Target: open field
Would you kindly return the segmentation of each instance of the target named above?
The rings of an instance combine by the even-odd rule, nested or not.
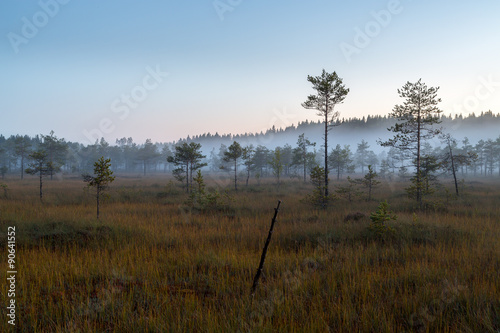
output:
[[[109,192],[110,198],[102,204],[100,221],[95,220],[95,204],[90,194],[86,193],[81,179],[49,180],[45,182],[44,204],[40,204],[36,179],[3,181],[8,185],[7,193],[0,192],[0,249],[4,268],[7,260],[7,227],[16,226],[17,257],[16,324],[19,332],[162,332],[170,331],[201,332],[329,332],[500,332],[500,181],[483,180],[465,182],[465,195],[459,199],[440,194],[435,199],[440,201],[435,210],[413,213],[414,203],[406,198],[401,183],[384,183],[374,193],[372,202],[337,200],[327,211],[314,209],[300,200],[311,191],[311,186],[297,181],[285,181],[278,190],[270,181],[239,188],[229,209],[204,213],[190,212],[182,208],[187,195],[166,177],[126,178],[118,176]],[[382,239],[376,238],[368,229],[371,214],[385,198],[399,219],[389,224],[395,231]],[[283,200],[264,268],[264,275],[254,297],[249,297],[250,289],[277,199]],[[4,314],[0,323],[0,331],[7,332],[11,329]],[[2,287],[0,301],[4,312],[7,305],[6,288]],[[356,211],[365,215],[357,219],[345,218]]]

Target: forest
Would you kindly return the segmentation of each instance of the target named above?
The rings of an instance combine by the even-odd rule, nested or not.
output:
[[[47,159],[52,165],[51,178],[55,175],[62,177],[81,174],[92,170],[94,162],[101,156],[111,159],[111,167],[114,172],[146,175],[171,172],[175,167],[166,160],[175,153],[175,147],[184,143],[200,143],[199,151],[204,157],[200,160],[207,165],[201,168],[203,172],[229,173],[231,167],[224,160],[224,154],[229,146],[235,141],[243,147],[248,147],[250,151],[244,158],[244,166],[241,171],[252,177],[272,177],[272,168],[270,162],[277,148],[280,152],[280,162],[284,168],[282,174],[285,178],[303,176],[304,165],[299,139],[308,140],[311,144],[308,149],[307,175],[313,166],[321,162],[321,123],[305,121],[285,128],[270,128],[264,133],[225,135],[207,133],[179,139],[177,142],[134,142],[133,138],[117,138],[114,143],[109,143],[102,137],[94,143],[85,145],[60,138],[53,132],[32,137],[20,134],[7,137],[0,135],[0,177],[25,178],[24,170],[30,162],[30,153],[39,150],[46,150]],[[383,176],[402,173],[403,178],[412,163],[411,159],[395,149],[382,148],[376,141],[388,137],[387,129],[395,123],[394,119],[386,116],[370,116],[361,118],[339,119],[329,135],[334,144],[330,154],[333,163],[332,167],[337,178],[356,172],[363,173],[369,164]],[[471,157],[466,161],[462,158],[457,165],[461,177],[476,176],[500,175],[500,136],[497,131],[500,126],[500,115],[487,111],[479,115],[439,117],[443,131],[453,133],[454,139],[452,147],[456,155]],[[446,150],[438,139],[426,144],[424,148],[425,155],[434,157],[442,163]],[[448,174],[445,168],[435,168],[435,174]]]

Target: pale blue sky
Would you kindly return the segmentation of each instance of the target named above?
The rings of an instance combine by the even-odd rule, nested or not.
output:
[[[32,135],[54,131],[60,137],[85,143],[100,134],[113,144],[116,138],[130,136],[140,143],[149,137],[156,141],[168,141],[206,132],[233,133],[256,132],[273,126],[283,127],[299,121],[318,119],[313,111],[303,109],[300,105],[312,91],[306,75],[319,75],[323,69],[337,72],[351,91],[338,109],[345,118],[373,114],[388,114],[399,99],[396,92],[405,82],[421,79],[430,86],[440,86],[441,108],[448,114],[487,111],[500,112],[500,78],[499,1],[336,1],[277,1],[221,0],[188,1],[58,0],[22,1],[7,0],[0,3],[0,53],[1,65],[0,133],[6,136],[19,133]]]

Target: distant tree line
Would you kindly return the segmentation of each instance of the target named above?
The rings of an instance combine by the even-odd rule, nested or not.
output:
[[[232,175],[236,187],[241,179],[247,185],[250,178],[260,179],[265,177],[286,178],[295,177],[305,180],[314,166],[323,165],[324,153],[320,142],[314,142],[297,130],[306,130],[308,126],[321,126],[321,123],[306,122],[284,129],[271,129],[268,133],[291,132],[297,133],[292,142],[278,146],[246,144],[249,135],[230,136],[204,135],[180,140],[174,143],[154,143],[149,139],[142,143],[135,143],[131,137],[118,139],[112,145],[103,139],[89,145],[67,141],[53,133],[31,137],[26,135],[0,136],[0,177],[8,174],[12,177],[24,178],[27,171],[35,175],[51,178],[58,173],[79,175],[93,170],[95,161],[101,158],[110,159],[112,171],[116,173],[134,173],[138,174],[165,173],[173,172],[190,186],[193,172],[202,168],[206,171]],[[475,176],[500,176],[500,136],[496,138],[485,138],[472,143],[468,138],[458,141],[453,137],[434,147],[426,141],[421,146],[421,170],[431,182],[434,176],[445,174],[458,177]],[[377,146],[375,142],[368,142],[361,138],[355,146],[335,144],[336,138],[332,136],[332,144],[328,154],[328,166],[331,179],[341,179],[354,172],[364,174],[369,164],[382,177],[409,179],[414,166],[413,157],[403,150],[390,147],[376,154],[371,148]],[[457,122],[476,124],[496,122],[500,125],[500,116],[488,112],[476,117],[472,115],[465,118],[459,116],[452,120],[447,117],[440,117],[445,126],[448,120],[453,127]],[[369,127],[375,124],[379,127],[388,128],[395,122],[389,118],[376,116],[359,119],[344,120],[342,126]],[[196,161],[186,168],[176,152],[184,146],[184,153],[189,154],[189,149],[196,148]],[[268,139],[261,142],[273,142]],[[204,150],[205,145],[210,148]]]
[[[313,121],[306,120],[283,128],[277,128],[273,126],[267,130],[256,133],[230,134],[225,134],[221,135],[218,133],[213,134],[209,132],[180,139],[178,141],[194,141],[206,145],[213,145],[214,142],[230,145],[232,141],[245,142],[270,142],[275,139],[278,140],[283,135],[289,135],[295,137],[303,133],[311,137],[310,133],[319,133],[324,125],[323,120]],[[452,116],[443,114],[439,115],[439,119],[445,127],[456,128],[468,132],[478,130],[484,130],[485,126],[493,128],[500,126],[500,113],[496,114],[489,110],[477,115],[473,113],[467,116],[459,115]],[[365,131],[372,130],[385,130],[395,124],[396,120],[394,117],[383,115],[370,115],[359,118],[355,117],[349,118],[341,117],[339,114],[332,125],[342,125],[341,129],[348,131],[354,131],[361,130]]]

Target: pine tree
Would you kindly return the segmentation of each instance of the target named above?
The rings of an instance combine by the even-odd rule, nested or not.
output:
[[[331,194],[329,198],[325,197],[324,167],[316,166],[311,169],[310,174],[310,178],[311,182],[314,186],[312,195],[306,195],[306,200],[313,205],[321,208],[326,209],[328,205],[328,200],[329,202],[332,198]]]
[[[241,146],[238,142],[234,141],[228,148],[228,150],[224,152],[224,156],[223,160],[226,162],[232,162],[232,163],[234,167],[234,183],[235,191],[237,191],[237,169],[238,161],[242,156],[243,152],[243,148]]]
[[[293,151],[293,160],[292,164],[299,165],[303,166],[303,178],[304,184],[306,181],[306,174],[308,165],[313,161],[314,163],[314,157],[313,153],[308,153],[307,148],[312,146],[314,147],[317,143],[312,143],[306,138],[303,132],[299,137],[297,143],[297,147]]]
[[[442,111],[436,105],[442,100],[436,96],[440,87],[428,87],[420,79],[415,83],[407,82],[398,92],[399,96],[406,99],[402,105],[396,105],[390,115],[399,121],[387,130],[396,133],[394,137],[384,142],[380,142],[381,146],[394,147],[404,152],[409,152],[413,155],[416,172],[413,181],[415,197],[420,207],[422,207],[423,181],[421,170],[421,148],[424,141],[432,138],[436,135],[440,133],[440,129],[434,129],[432,125],[440,123],[439,115]]]
[[[337,181],[340,180],[341,175],[345,172],[350,173],[354,172],[354,167],[351,150],[349,145],[344,145],[344,149],[338,143],[335,149],[334,149],[329,157],[330,164],[332,169],[336,170],[337,177]]]
[[[347,179],[347,183],[345,186],[341,185],[337,186],[336,193],[340,196],[346,198],[350,203],[355,197],[359,197],[362,193],[358,188],[360,184],[360,179],[352,179],[352,178],[348,176]]]
[[[14,151],[15,155],[20,157],[21,161],[21,179],[25,178],[24,177],[24,164],[25,158],[29,156],[31,145],[31,143],[28,136],[16,136],[15,138],[14,145],[15,143]]]
[[[32,161],[28,166],[28,168],[24,171],[28,174],[34,175],[37,174],[39,175],[39,192],[40,200],[44,199],[43,198],[43,177],[48,176],[46,175],[51,175],[54,169],[52,162],[48,161],[48,156],[45,150],[39,150],[32,152],[29,156]]]
[[[43,141],[41,144],[41,148],[46,152],[47,158],[51,166],[49,172],[51,181],[54,173],[58,172],[61,168],[65,161],[68,146],[64,139],[60,139],[55,136],[52,130],[49,135],[42,135]]]
[[[113,171],[111,171],[111,160],[102,157],[94,163],[94,176],[87,174],[82,175],[84,182],[87,182],[89,184],[86,186],[95,188],[96,193],[95,194],[96,198],[97,210],[97,219],[99,219],[100,205],[100,199],[103,193],[108,187],[110,183],[114,181]]]
[[[368,172],[364,177],[362,180],[362,184],[368,189],[368,201],[372,200],[371,199],[372,193],[373,188],[379,185],[381,181],[376,180],[375,178],[379,177],[378,176],[376,172],[374,172],[371,165],[368,165]]]
[[[337,121],[339,117],[339,112],[335,110],[335,106],[343,102],[350,89],[346,89],[341,78],[334,72],[330,74],[323,69],[321,76],[311,77],[313,76],[308,76],[307,80],[312,83],[314,90],[316,90],[316,95],[312,95],[308,96],[307,101],[301,104],[304,108],[317,110],[319,116],[324,117],[324,173],[325,171],[324,180],[324,197],[329,198],[328,184],[329,180],[328,175],[329,171],[328,162],[328,131],[331,125]]]
[[[242,155],[242,159],[244,160],[244,164],[246,168],[247,175],[246,180],[246,186],[248,186],[250,175],[250,173],[254,166],[254,157],[255,151],[252,144],[248,146],[243,148]]]
[[[173,163],[177,168],[173,170],[174,177],[181,182],[186,181],[186,192],[190,193],[190,187],[192,186],[193,172],[207,165],[206,163],[202,163],[201,160],[207,157],[201,153],[201,144],[193,142],[187,143],[185,142],[180,145],[175,146],[175,151],[173,156],[169,156],[166,160],[170,163]]]
[[[364,168],[368,163],[369,165],[368,161],[370,157],[368,153],[369,144],[363,138],[361,142],[357,146],[356,157],[355,157],[357,165],[361,166],[361,170],[364,175]]]
[[[157,151],[155,144],[153,144],[151,139],[147,139],[143,147],[139,149],[138,154],[138,158],[142,161],[143,165],[143,175],[146,176],[147,165],[154,160],[160,155]]]
[[[270,165],[274,175],[277,179],[277,183],[279,187],[280,184],[280,178],[283,170],[282,155],[281,148],[277,147],[274,151],[269,162],[269,166]]]

